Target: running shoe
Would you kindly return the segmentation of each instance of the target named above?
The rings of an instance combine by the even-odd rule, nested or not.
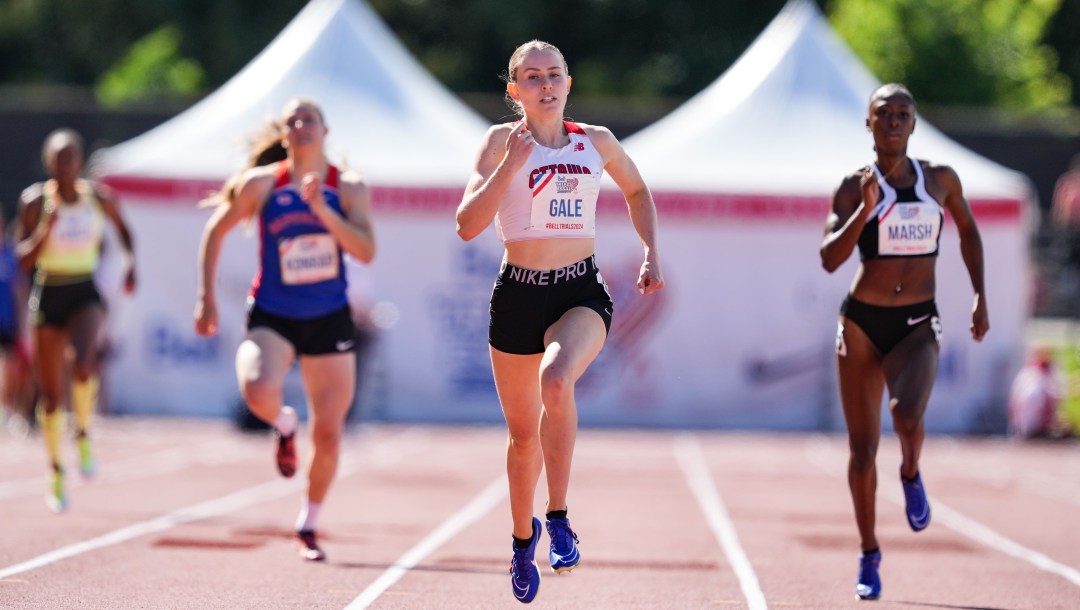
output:
[[[84,478],[92,478],[96,473],[96,463],[92,454],[91,445],[89,438],[85,433],[80,433],[77,437],[77,443],[79,456],[80,470]]]
[[[530,543],[526,548],[513,548],[513,555],[510,567],[510,572],[514,596],[520,603],[530,603],[537,594],[540,583],[540,573],[534,560],[535,550],[539,540],[541,529],[539,519],[534,517],[532,525],[533,533]]]
[[[64,483],[62,468],[55,464],[50,475],[49,489],[45,499],[46,503],[51,510],[56,513],[60,513],[66,510],[68,504],[68,500]]]
[[[905,512],[911,529],[916,532],[923,530],[929,525],[931,517],[931,510],[920,475],[917,471],[915,479],[909,480],[900,475],[905,499]]]
[[[297,465],[297,457],[295,443],[295,431],[287,436],[277,433],[278,437],[278,441],[276,455],[276,461],[277,467],[281,475],[287,478],[293,477],[296,471]]]
[[[879,567],[881,560],[881,552],[879,550],[869,553],[863,552],[860,556],[860,564],[858,578],[856,586],[856,593],[858,598],[864,600],[877,600],[880,596],[882,586],[879,575]]]
[[[318,545],[316,537],[316,532],[313,530],[302,530],[297,532],[297,537],[300,547],[300,553],[302,558],[308,561],[324,561],[326,558],[326,554]]]
[[[577,546],[578,538],[571,528],[567,518],[553,518],[546,521],[546,527],[550,537],[550,548],[549,557],[552,570],[556,573],[568,572],[572,570],[578,565],[580,558]]]

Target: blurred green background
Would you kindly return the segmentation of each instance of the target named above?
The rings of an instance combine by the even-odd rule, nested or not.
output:
[[[618,96],[644,100],[694,95],[728,67],[784,5],[782,0],[711,2],[684,0],[553,0],[542,3],[508,3],[492,0],[370,0],[370,4],[428,69],[450,89],[461,94],[499,90],[499,72],[516,44],[535,37],[555,42],[565,52],[577,81],[574,92],[588,96]],[[305,4],[299,0],[162,0],[137,4],[123,0],[5,0],[0,5],[0,82],[7,85],[93,88],[97,102],[113,108],[165,102],[183,105],[218,87],[258,53]],[[843,39],[881,80],[906,82],[923,102],[936,105],[993,106],[1024,114],[1053,112],[1080,103],[1080,2],[1075,0],[823,0],[818,3]]]

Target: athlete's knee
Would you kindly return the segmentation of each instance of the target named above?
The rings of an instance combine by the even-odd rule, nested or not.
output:
[[[241,381],[241,392],[244,399],[252,410],[257,414],[270,408],[279,406],[283,391],[283,385],[278,382],[262,378],[252,378]]]
[[[923,428],[923,419],[920,413],[916,413],[917,409],[902,409],[899,404],[893,411],[893,418],[894,428],[897,434],[901,436],[908,437],[916,434]]]
[[[508,444],[512,450],[525,452],[539,450],[540,446],[540,441],[537,423],[534,421],[529,424],[513,425],[508,425]]]
[[[92,360],[87,359],[82,361],[76,360],[73,365],[72,370],[72,376],[75,381],[82,382],[88,381],[94,373],[96,368]]]
[[[854,439],[849,441],[850,456],[849,467],[852,472],[862,474],[873,470],[876,466],[876,455],[878,447],[878,441],[871,439]]]
[[[60,387],[52,384],[41,384],[39,388],[39,399],[40,403],[46,406],[50,410],[61,404],[64,393]]]
[[[51,395],[42,392],[38,402],[38,408],[47,413],[52,413],[60,409],[60,405],[59,394]]]
[[[315,450],[321,453],[337,454],[339,450],[342,430],[341,426],[323,422],[317,422],[312,429],[312,442]]]
[[[559,405],[563,405],[573,398],[575,379],[563,367],[553,366],[547,366],[541,373],[541,394],[543,402],[546,408],[550,409]]]

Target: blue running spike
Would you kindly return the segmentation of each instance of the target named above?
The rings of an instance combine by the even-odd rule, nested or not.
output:
[[[540,573],[534,560],[535,550],[540,537],[541,529],[539,520],[534,517],[532,524],[533,534],[529,546],[525,548],[513,548],[513,555],[510,567],[510,572],[514,596],[520,603],[529,603],[536,597],[540,583]]]
[[[551,540],[549,557],[552,570],[556,573],[569,572],[577,566],[580,560],[580,556],[577,546],[578,538],[571,528],[567,518],[554,518],[546,520],[546,527]]]
[[[905,500],[905,512],[911,529],[916,532],[923,530],[929,525],[931,517],[931,510],[921,478],[920,474],[916,473],[915,479],[909,481],[901,475],[901,479]]]
[[[858,578],[856,586],[856,593],[858,598],[864,600],[877,600],[880,596],[882,587],[879,575],[879,567],[881,560],[881,552],[879,550],[871,553],[862,553],[860,556],[860,564]]]

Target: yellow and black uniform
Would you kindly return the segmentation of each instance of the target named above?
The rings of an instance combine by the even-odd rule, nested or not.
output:
[[[43,186],[42,201],[43,209],[53,209],[56,219],[43,248],[36,260],[36,268],[29,306],[32,322],[37,325],[65,326],[73,315],[85,306],[96,303],[101,304],[102,300],[96,288],[93,275],[98,266],[101,244],[104,234],[105,216],[90,184],[82,179],[76,182],[77,198],[75,202],[64,202],[59,198],[55,181],[50,180]]]

